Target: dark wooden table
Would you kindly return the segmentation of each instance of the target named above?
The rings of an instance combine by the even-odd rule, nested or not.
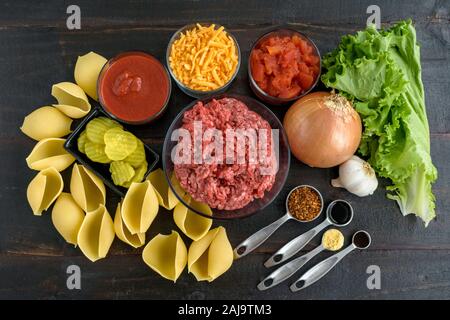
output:
[[[259,292],[255,286],[269,271],[261,264],[285,242],[312,226],[288,223],[253,254],[236,262],[230,271],[212,283],[199,283],[185,271],[176,284],[164,280],[142,262],[141,249],[133,250],[116,239],[106,259],[91,263],[76,249],[64,242],[54,229],[48,213],[34,218],[26,200],[26,186],[36,173],[27,168],[25,158],[34,145],[33,141],[20,133],[19,128],[25,115],[40,106],[55,103],[50,94],[51,84],[63,81],[73,81],[73,69],[77,56],[92,50],[108,57],[129,49],[148,50],[163,61],[168,39],[177,28],[194,21],[210,21],[225,25],[238,39],[244,59],[239,73],[229,92],[252,95],[249,89],[246,68],[250,45],[261,33],[275,25],[286,24],[307,34],[314,39],[323,54],[336,47],[341,36],[364,28],[368,16],[365,11],[372,1],[273,1],[121,1],[76,1],[81,9],[81,30],[67,30],[66,23],[68,1],[53,1],[37,2],[4,0],[0,6],[0,232],[0,298],[42,298],[46,299],[77,298],[244,299],[361,299],[450,298],[450,79],[450,3],[446,1],[378,1],[383,27],[403,18],[413,18],[421,46],[423,74],[431,134],[432,156],[440,177],[434,186],[438,217],[426,228],[413,216],[403,217],[394,202],[387,200],[381,186],[372,197],[358,198],[342,190],[332,188],[329,183],[336,171],[310,168],[293,159],[288,180],[280,196],[267,209],[248,219],[213,223],[225,227],[233,245],[283,214],[286,193],[294,186],[303,183],[315,185],[323,192],[325,201],[343,197],[352,203],[356,212],[354,221],[343,230],[348,237],[356,230],[364,228],[373,235],[373,244],[367,251],[352,253],[321,281],[304,291],[294,294],[290,292],[286,283],[266,292]],[[155,124],[135,129],[136,134],[160,152],[167,128],[180,109],[192,100],[174,86],[168,112]],[[161,209],[158,217],[149,230],[148,239],[159,232],[167,233],[176,228],[169,213]],[[80,266],[82,275],[82,290],[66,289],[67,267],[73,264]],[[378,265],[381,270],[381,290],[369,290],[366,285],[368,265]],[[109,192],[107,205],[112,213],[118,199]],[[286,108],[272,107],[279,117],[283,116]],[[318,237],[306,250],[318,244]],[[323,253],[315,261],[328,255]]]

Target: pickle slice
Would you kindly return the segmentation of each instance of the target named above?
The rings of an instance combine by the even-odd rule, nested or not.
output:
[[[126,183],[130,181],[133,177],[135,175],[135,171],[131,165],[126,162],[122,161],[115,161],[110,164],[110,170],[112,179],[115,185],[122,186],[126,186]]]
[[[136,150],[137,144],[138,139],[134,135],[129,132],[125,131],[122,128],[117,127],[107,130],[104,136],[105,148],[105,152],[108,157],[112,160],[117,161],[123,160]]]
[[[118,128],[122,129],[122,126],[117,122],[108,118],[104,117],[99,117],[90,121],[86,126],[86,131],[88,139],[93,142],[101,144],[104,144],[104,136],[107,131],[112,128]]]
[[[144,178],[144,176],[147,171],[148,164],[144,159],[144,163],[141,164],[135,171],[135,173],[132,179],[130,180],[133,182],[142,182],[142,181]]]
[[[86,156],[91,160],[95,162],[102,163],[109,163],[112,161],[108,157],[105,152],[105,145],[103,144],[95,143],[89,140],[87,140],[84,147]]]
[[[77,140],[77,146],[79,151],[83,153],[87,153],[85,151],[85,146],[87,139],[87,134],[85,129],[80,135]]]
[[[134,152],[133,152],[127,157],[123,160],[129,163],[135,168],[137,168],[141,166],[145,161],[146,163],[146,156],[143,142],[139,139],[137,139],[137,146]]]

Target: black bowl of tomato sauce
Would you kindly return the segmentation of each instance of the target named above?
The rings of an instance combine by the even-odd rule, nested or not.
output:
[[[311,91],[316,85],[320,77],[321,67],[321,58],[320,53],[317,47],[311,39],[302,33],[293,29],[284,28],[271,31],[259,37],[251,48],[248,66],[248,71],[250,86],[257,97],[268,104],[277,105],[282,105],[297,100]]]
[[[167,70],[161,62],[153,56],[147,53],[139,51],[129,51],[120,54],[109,60],[102,69],[98,78],[97,85],[97,90],[100,104],[105,112],[114,119],[127,124],[138,125],[149,123],[162,115],[167,107],[170,98],[171,90],[171,82],[169,74]]]

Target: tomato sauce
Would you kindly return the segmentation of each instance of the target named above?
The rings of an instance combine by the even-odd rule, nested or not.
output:
[[[269,95],[275,97],[286,99],[295,97],[310,89],[316,81],[320,71],[320,59],[314,46],[306,39],[299,35],[285,36],[274,35],[263,40],[252,50],[250,58],[250,67],[252,76],[259,88]]]
[[[145,123],[157,116],[167,104],[170,92],[170,80],[165,68],[157,59],[150,55],[140,52],[128,52],[120,55],[114,59],[105,67],[100,76],[99,81],[99,99],[105,110],[120,120],[134,124]]]

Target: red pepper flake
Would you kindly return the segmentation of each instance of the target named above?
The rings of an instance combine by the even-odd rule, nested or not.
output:
[[[304,221],[311,221],[320,214],[322,207],[322,203],[319,194],[313,189],[309,187],[300,187],[292,191],[288,199],[288,210],[293,216],[299,220]]]

